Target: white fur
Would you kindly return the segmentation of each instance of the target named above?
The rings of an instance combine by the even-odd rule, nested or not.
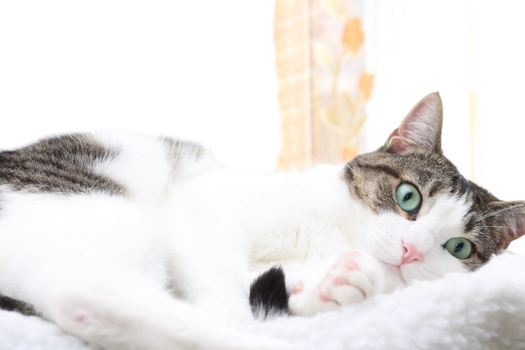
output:
[[[440,280],[419,282],[388,295],[384,295],[344,308],[337,312],[323,313],[313,318],[280,319],[255,326],[259,334],[270,334],[294,341],[297,349],[356,350],[360,349],[375,350],[437,349],[464,350],[525,349],[525,257],[506,254],[495,258],[492,262],[475,273],[465,274],[450,274]]]
[[[418,219],[414,221],[409,221],[394,213],[383,213],[369,222],[371,228],[375,227],[375,234],[370,234],[364,250],[369,252],[382,262],[393,265],[397,265],[401,262],[402,249],[400,248],[403,241],[412,243],[424,256],[423,260],[415,263],[402,265],[400,271],[402,279],[407,282],[439,278],[450,272],[462,272],[467,271],[463,264],[457,259],[452,256],[442,247],[448,239],[463,236],[463,217],[468,209],[463,197],[458,199],[444,195],[440,195],[431,202],[424,200]],[[397,270],[388,268],[387,278],[397,279]]]
[[[297,281],[324,275],[334,257],[350,248],[362,250],[384,270],[369,273],[370,277],[387,276],[374,293],[387,292],[414,280],[434,278],[452,271],[464,271],[463,266],[440,246],[449,238],[457,234],[465,208],[461,199],[438,198],[421,209],[425,215],[415,222],[409,222],[396,214],[375,214],[351,196],[341,176],[342,166],[324,166],[302,174],[249,175],[222,168],[210,157],[182,157],[175,176],[168,164],[167,149],[160,140],[125,134],[100,134],[95,139],[119,151],[117,158],[96,164],[94,170],[127,186],[128,196],[120,197],[97,194],[66,196],[57,194],[35,194],[14,192],[7,186],[1,187],[0,248],[0,292],[33,304],[48,318],[70,333],[106,348],[127,350],[136,349],[286,349],[289,345],[276,340],[242,333],[235,330],[237,322],[252,319],[247,295],[250,282],[257,271],[278,264],[285,267],[289,289]],[[410,239],[426,256],[423,261],[400,267],[400,272],[392,271],[387,264],[400,264],[404,239]],[[344,294],[345,304],[361,301]],[[169,287],[180,298],[175,298],[168,291]],[[324,310],[311,308],[308,314]],[[314,290],[320,281],[312,280]]]
[[[452,274],[442,279],[428,282],[421,282],[387,295],[308,318],[296,317],[256,323],[245,324],[242,328],[244,333],[256,333],[291,341],[296,349],[307,350],[356,350],[360,349],[377,350],[435,349],[464,350],[525,349],[525,256],[506,254],[495,258],[485,267],[474,273],[466,274]],[[96,350],[63,333],[54,325],[35,317],[25,317],[13,312],[0,311],[0,348],[12,350]]]

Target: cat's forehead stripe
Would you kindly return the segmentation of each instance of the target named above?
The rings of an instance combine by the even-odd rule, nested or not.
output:
[[[381,172],[396,178],[400,178],[401,177],[399,172],[393,167],[386,164],[372,164],[364,162],[358,162],[357,165],[358,166],[362,169],[366,171],[375,172]]]

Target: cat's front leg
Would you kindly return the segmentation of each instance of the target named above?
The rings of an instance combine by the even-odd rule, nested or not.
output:
[[[312,315],[317,313],[336,309],[342,306],[359,302],[384,291],[384,285],[385,275],[383,266],[372,256],[362,251],[349,249],[341,252],[329,259],[311,262],[305,265],[304,269],[292,268],[288,271],[285,271],[290,295],[288,306],[291,313],[295,315]]]

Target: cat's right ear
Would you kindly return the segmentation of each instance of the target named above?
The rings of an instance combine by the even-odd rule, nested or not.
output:
[[[401,154],[411,149],[419,149],[424,151],[441,153],[441,135],[443,112],[441,97],[437,91],[428,95],[418,102],[404,119],[401,124],[389,137],[384,147],[387,152]]]

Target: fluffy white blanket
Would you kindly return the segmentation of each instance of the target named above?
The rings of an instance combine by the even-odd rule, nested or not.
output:
[[[289,318],[254,324],[246,326],[246,331],[272,335],[293,341],[299,349],[380,349],[399,350],[414,349],[465,349],[474,350],[525,349],[525,256],[507,253],[494,259],[486,266],[475,273],[451,275],[442,280],[419,283],[389,295],[379,296],[358,305],[349,306],[337,312],[322,314],[312,318]],[[0,312],[0,350],[93,350],[76,338],[64,334],[53,325],[34,317],[27,317],[11,312]]]

